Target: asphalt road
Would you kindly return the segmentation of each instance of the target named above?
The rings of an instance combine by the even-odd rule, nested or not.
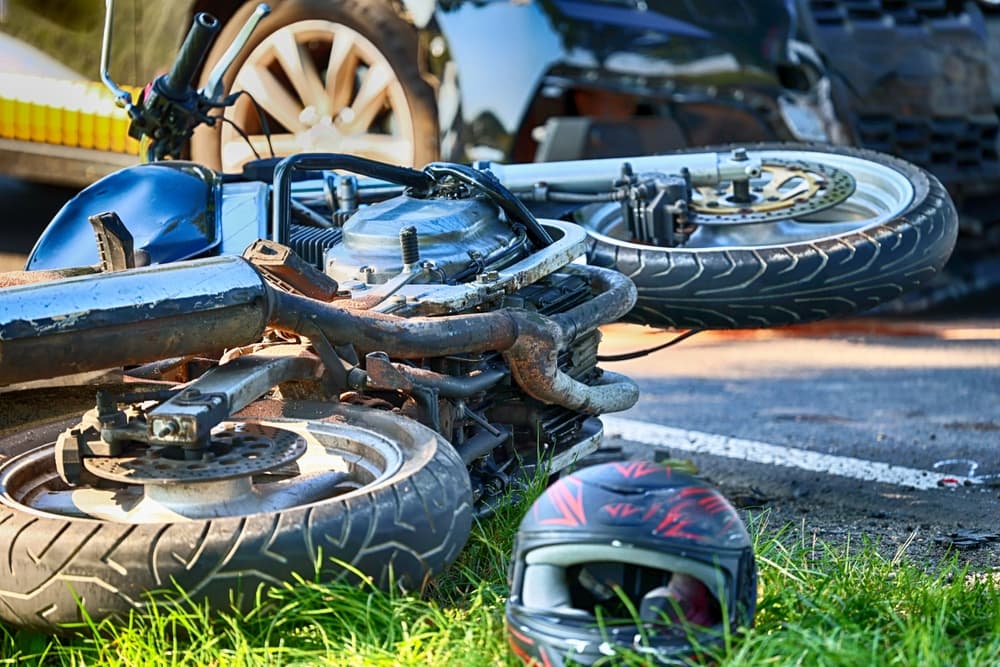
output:
[[[637,360],[607,364],[608,368],[638,378],[642,392],[636,407],[606,420],[607,432],[633,453],[660,445],[672,458],[691,459],[703,473],[722,485],[768,499],[798,499],[842,510],[843,520],[906,509],[919,522],[1000,532],[1000,294],[994,293],[970,314],[947,313],[915,319],[856,319],[780,331],[704,333],[677,346]],[[606,335],[606,354],[650,347],[669,334],[619,326]]]
[[[1000,534],[1000,290],[995,289],[948,306],[903,319],[886,315],[775,331],[702,333],[674,347],[639,359],[605,364],[608,369],[634,376],[641,386],[641,400],[632,410],[605,418],[608,444],[638,455],[659,454],[692,461],[707,477],[744,504],[773,507],[778,511],[806,514],[833,532],[863,528],[885,533],[926,525],[935,536],[963,528]],[[53,213],[73,191],[0,179],[0,205],[10,220],[0,243],[0,266],[14,269]],[[604,355],[648,348],[674,334],[639,327],[615,326],[605,331]],[[1000,567],[1000,545],[983,554],[987,566]]]

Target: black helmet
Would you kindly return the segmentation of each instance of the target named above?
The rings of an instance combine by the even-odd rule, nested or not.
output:
[[[587,665],[628,650],[649,660],[666,662],[693,656],[697,646],[706,647],[722,639],[728,622],[730,632],[752,623],[756,602],[756,567],[747,528],[729,502],[717,491],[695,477],[655,462],[611,462],[582,469],[558,480],[537,499],[521,523],[515,541],[506,614],[508,638],[513,651],[527,664],[560,665],[568,660]]]

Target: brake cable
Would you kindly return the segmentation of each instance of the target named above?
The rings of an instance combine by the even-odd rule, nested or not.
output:
[[[647,349],[632,352],[613,355],[598,355],[596,359],[600,362],[610,362],[630,360],[642,357],[677,344],[705,330],[704,328],[696,328],[683,333],[666,342]]]
[[[436,162],[425,165],[423,172],[437,181],[444,177],[450,177],[461,183],[481,191],[503,210],[511,224],[519,223],[524,225],[528,237],[537,248],[542,248],[552,244],[553,240],[549,233],[537,220],[524,203],[503,186],[493,173],[487,170],[483,171],[465,165],[442,162]]]

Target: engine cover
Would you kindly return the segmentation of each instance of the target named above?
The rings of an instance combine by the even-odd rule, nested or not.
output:
[[[421,261],[430,261],[446,275],[454,274],[468,266],[471,260],[486,257],[508,246],[515,237],[510,227],[500,219],[498,207],[482,198],[444,199],[420,199],[404,195],[360,209],[343,226],[343,241],[328,250],[325,257],[325,272],[338,281],[358,280],[370,284],[383,283],[399,274],[403,270],[400,230],[411,226],[416,228]],[[414,282],[440,282],[440,272],[430,273]]]

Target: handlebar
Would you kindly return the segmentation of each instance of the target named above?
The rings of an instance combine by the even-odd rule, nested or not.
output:
[[[271,12],[266,4],[259,5],[211,72],[206,87],[200,91],[194,89],[194,80],[220,28],[220,22],[213,15],[203,12],[197,13],[169,72],[157,78],[146,86],[139,100],[134,104],[129,93],[118,86],[111,77],[108,68],[110,57],[114,0],[106,0],[106,11],[101,53],[101,79],[113,94],[117,105],[125,109],[129,116],[129,135],[138,140],[149,139],[143,158],[150,160],[159,160],[168,157],[179,157],[187,140],[196,126],[202,123],[213,124],[216,119],[208,114],[213,110],[231,105],[235,99],[235,95],[223,98],[222,79],[240,51],[246,46],[254,29],[261,20]]]
[[[195,77],[205,57],[220,26],[219,21],[213,16],[204,12],[200,12],[195,17],[191,27],[180,49],[171,69],[164,79],[164,93],[169,96],[178,99],[185,97],[191,88]]]
[[[210,73],[205,85],[199,92],[201,96],[213,102],[217,101],[223,97],[223,79],[243,48],[247,45],[252,34],[261,20],[270,14],[271,10],[267,4],[261,3],[256,8],[228,48],[218,61]]]

